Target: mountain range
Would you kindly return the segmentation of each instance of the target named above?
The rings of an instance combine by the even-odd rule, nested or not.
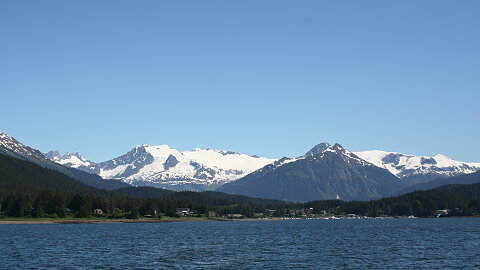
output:
[[[405,184],[387,170],[376,166],[360,158],[353,153],[345,149],[339,144],[331,145],[324,143],[314,147],[303,156],[295,159],[283,159],[250,174],[240,180],[223,185],[218,191],[255,197],[278,199],[295,202],[303,202],[317,200],[339,199],[344,200],[366,200],[390,196],[400,189],[405,187]]]
[[[479,182],[478,173],[472,173],[480,168],[479,164],[458,162],[442,155],[438,155],[434,157],[418,157],[381,151],[350,152],[338,144],[322,143],[314,147],[303,156],[293,159],[285,158],[254,172],[239,180],[223,185],[218,191],[249,196],[299,202],[334,199],[348,200],[368,200],[402,194],[413,191],[430,189],[447,184],[457,183],[468,184]]]
[[[53,151],[43,154],[49,159],[62,165],[97,174],[106,179],[117,179],[132,185],[161,187],[173,190],[194,190],[198,191],[215,189],[223,184],[240,178],[276,160],[227,151],[197,148],[190,151],[181,151],[173,149],[166,145],[155,146],[139,145],[123,155],[101,163],[95,163],[82,157],[77,153],[67,153],[62,155],[57,151]]]
[[[412,192],[404,195],[366,202],[333,200],[320,200],[297,204],[283,201],[255,198],[210,191],[200,192],[182,191],[178,192],[152,187],[136,187],[132,186],[111,191],[97,189],[79,182],[59,171],[43,167],[29,161],[6,155],[2,152],[0,156],[0,201],[2,217],[33,218],[53,218],[57,217],[74,218],[88,218],[94,212],[95,218],[120,219],[135,219],[143,217],[147,219],[160,218],[164,215],[171,217],[178,217],[178,208],[189,208],[198,215],[204,216],[241,215],[248,217],[303,217],[307,215],[344,215],[351,214],[370,217],[385,216],[414,216],[425,217],[438,216],[438,209],[447,209],[449,216],[478,216],[480,209],[480,173],[476,173],[441,179],[445,183],[453,183],[461,178],[460,182],[473,184],[462,184],[444,185],[433,190]],[[317,153],[311,153],[300,160],[334,158],[332,163],[337,163],[339,168],[344,166],[350,167],[344,163],[351,163],[360,170],[363,162],[339,145],[335,145]],[[386,169],[377,168],[376,171],[380,170],[388,173]],[[378,183],[373,182],[371,186],[376,187]],[[284,164],[292,164],[298,161],[292,161]],[[93,209],[102,209],[101,213]],[[346,180],[339,178],[338,182]]]
[[[439,178],[444,178],[473,173],[480,170],[480,163],[469,163],[457,161],[443,155],[439,154],[432,157],[426,156],[419,156],[407,155],[399,153],[374,150],[374,151],[355,152],[356,155],[365,160],[377,166],[388,170],[407,184],[410,185],[426,182]]]
[[[43,154],[49,159],[62,165],[98,175],[105,179],[117,179],[133,185],[152,186],[167,188],[174,190],[212,190],[226,183],[237,180],[257,170],[281,160],[248,155],[229,151],[196,148],[190,151],[181,151],[173,149],[166,145],[155,146],[139,145],[128,152],[114,159],[98,163],[93,162],[83,157],[78,153],[66,153],[62,155],[57,151],[51,151]],[[374,150],[373,151],[351,152],[358,157],[381,168],[386,169],[407,185],[413,185],[434,180],[438,178],[443,178],[472,173],[480,169],[480,163],[469,163],[457,161],[440,154],[432,157],[408,155],[399,153]],[[314,147],[311,151],[323,147],[329,143],[323,143]]]
[[[337,144],[331,145],[327,143],[318,144],[304,155],[296,158],[273,159],[243,154],[229,151],[197,148],[192,150],[180,151],[165,145],[154,146],[140,145],[119,157],[99,163],[93,162],[83,157],[78,153],[68,153],[62,154],[57,151],[44,153],[22,144],[8,135],[0,133],[0,153],[30,161],[45,167],[60,171],[79,181],[99,188],[114,189],[131,185],[138,186],[154,186],[178,191],[185,190],[201,191],[214,190],[235,194],[272,199],[294,201],[303,201],[329,199],[356,200],[368,200],[398,194],[403,190],[441,178],[447,178],[472,173],[480,169],[480,163],[468,163],[456,161],[443,155],[437,155],[432,157],[407,155],[393,152],[375,151],[352,152]]]

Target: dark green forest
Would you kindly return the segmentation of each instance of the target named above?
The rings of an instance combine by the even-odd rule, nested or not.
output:
[[[466,198],[454,193],[440,190],[432,190],[428,191],[418,191],[409,193],[401,196],[382,199],[368,202],[358,201],[351,202],[335,201],[316,201],[305,203],[304,207],[313,208],[314,213],[318,213],[323,210],[333,214],[354,214],[371,217],[384,216],[408,216],[413,215],[419,217],[428,217],[435,216],[438,210],[448,209],[451,216],[467,216],[478,215],[480,212],[480,200],[477,192],[477,198]],[[473,184],[478,188],[480,184]]]
[[[113,191],[101,190],[83,184],[57,171],[45,168],[32,163],[0,154],[0,216],[5,217],[49,218],[66,217],[75,217],[82,218],[96,216],[107,218],[137,218],[146,216],[160,219],[161,215],[177,217],[177,208],[190,208],[197,216],[206,216],[213,212],[218,216],[237,214],[247,217],[264,216],[287,217],[308,215],[338,215],[353,214],[372,217],[381,216],[411,216],[426,217],[435,216],[440,209],[449,209],[449,216],[468,216],[480,214],[480,184],[443,186],[435,190],[413,192],[400,196],[371,201],[358,201],[346,202],[338,200],[318,201],[303,203],[293,203],[212,192],[177,192],[149,187],[129,187]],[[94,214],[94,209],[102,209],[102,214]]]

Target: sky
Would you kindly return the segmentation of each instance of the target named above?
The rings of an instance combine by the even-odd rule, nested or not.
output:
[[[77,152],[94,161],[104,161],[120,155],[141,144],[159,145],[167,144],[176,149],[211,148],[228,150],[268,157],[300,156],[319,142],[339,143],[352,152],[377,149],[419,155],[434,155],[440,153],[461,161],[480,162],[480,1],[383,1],[145,1],[7,1],[0,1],[0,130],[41,151],[55,150]]]

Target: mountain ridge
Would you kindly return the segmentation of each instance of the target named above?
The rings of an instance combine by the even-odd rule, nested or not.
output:
[[[404,154],[396,152],[390,152],[378,150],[372,150],[370,151],[365,151],[355,152],[356,155],[367,161],[372,163],[377,166],[388,170],[406,183],[410,185],[426,182],[440,178],[444,178],[472,173],[480,170],[480,163],[468,163],[454,160],[444,155],[438,154],[432,157],[428,156],[417,156]]]
[[[95,174],[91,174],[87,172],[59,164],[52,161],[47,158],[38,150],[21,143],[13,137],[3,133],[0,133],[0,153],[9,156],[19,159],[28,161],[44,167],[58,171],[78,181],[91,186],[102,189],[115,189],[129,186],[128,184],[113,180],[106,180]]]
[[[317,200],[339,199],[346,200],[368,200],[392,195],[405,185],[387,170],[376,166],[360,158],[344,148],[340,144],[315,146],[303,156],[293,159],[283,159],[258,170],[234,182],[228,183],[217,189],[217,191],[254,197],[301,202]]]
[[[408,186],[404,189],[400,190],[398,194],[403,194],[415,191],[431,190],[442,186],[449,185],[466,185],[480,183],[480,171],[478,171],[473,173],[460,175],[455,176],[446,178],[440,178],[430,181]]]

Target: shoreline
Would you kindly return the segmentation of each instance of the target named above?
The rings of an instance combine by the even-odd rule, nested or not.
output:
[[[0,225],[7,224],[96,224],[119,223],[157,223],[180,222],[203,221],[232,221],[234,220],[222,219],[200,218],[180,218],[176,219],[137,219],[139,220],[131,219],[132,220],[126,219],[63,219],[39,220],[33,220],[35,219],[27,220],[0,220]]]
[[[213,221],[228,221],[233,222],[240,221],[244,222],[253,221],[274,221],[297,220],[344,220],[342,219],[335,219],[313,218],[308,218],[304,219],[300,218],[296,219],[276,218],[262,218],[258,219],[254,218],[234,219],[208,218],[169,218],[165,219],[140,219],[136,220],[132,219],[131,220],[127,219],[47,219],[49,220],[41,219],[37,220],[33,219],[27,220],[14,220],[16,219],[8,220],[0,220],[0,225],[15,224],[13,225],[24,224],[97,224],[120,223],[163,223],[178,222]],[[480,216],[459,216],[457,217],[441,217],[444,218],[479,218]],[[410,218],[396,217],[389,217],[387,218],[378,219],[378,220],[391,219],[408,219]],[[362,220],[366,218],[357,218],[358,219],[347,219],[350,220]],[[416,219],[424,219],[427,217],[421,217],[419,218],[413,218]],[[377,220],[374,218],[368,218],[366,219],[373,220]],[[435,217],[429,217],[435,219]]]

